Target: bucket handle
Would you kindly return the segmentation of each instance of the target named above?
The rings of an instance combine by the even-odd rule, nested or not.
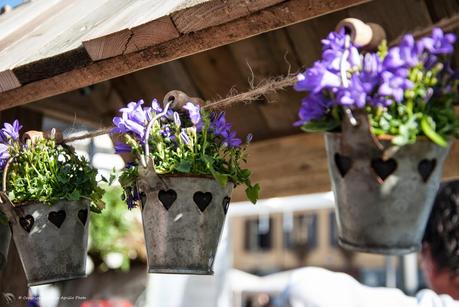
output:
[[[140,156],[140,159],[143,167],[146,168],[152,158],[150,154],[149,153],[149,139],[151,130],[154,123],[159,119],[167,114],[169,107],[173,101],[174,100],[171,100],[165,105],[164,110],[160,113],[155,115],[152,119],[148,124],[146,128],[145,136],[144,153],[144,154]]]
[[[6,185],[8,171],[10,164],[14,161],[15,155],[8,160],[5,166],[3,173],[3,183],[2,190],[0,193],[0,203],[4,206],[1,206],[1,210],[7,217],[9,221],[13,224],[17,223],[16,222],[15,214],[14,210],[15,206],[10,200],[7,194],[7,183]]]
[[[0,206],[0,211],[4,213],[12,224],[16,223],[15,213],[14,208],[16,207],[11,201],[8,196],[7,191],[7,179],[9,167],[16,157],[17,156],[11,156],[8,160],[3,171],[3,178],[2,189],[0,192],[0,204],[3,204],[5,206]],[[33,145],[38,139],[46,138],[55,139],[58,143],[62,142],[62,132],[59,130],[54,128],[49,131],[41,132],[43,131],[32,131],[25,132],[22,138],[22,142],[24,143],[29,140]]]

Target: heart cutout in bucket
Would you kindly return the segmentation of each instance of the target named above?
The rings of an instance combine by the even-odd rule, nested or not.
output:
[[[223,198],[223,200],[222,204],[225,215],[227,214],[229,207],[229,206],[231,199],[231,198],[227,196]]]
[[[158,196],[159,199],[167,211],[168,211],[177,198],[177,193],[173,190],[171,189],[166,191],[163,190],[159,191]]]
[[[383,181],[384,181],[393,173],[394,173],[397,168],[397,163],[395,159],[391,158],[387,160],[383,160],[382,158],[376,158],[371,160],[371,166],[372,168],[375,172],[378,177]]]
[[[352,166],[352,159],[349,157],[342,155],[336,152],[334,156],[335,164],[342,178],[346,177],[345,176],[351,168]]]
[[[193,199],[196,204],[202,213],[206,209],[212,200],[212,194],[209,192],[203,192],[199,191],[194,194]]]
[[[57,212],[50,212],[48,216],[48,220],[58,228],[60,228],[64,222],[66,217],[66,214],[64,210],[61,210]]]
[[[78,213],[78,217],[81,222],[83,226],[86,226],[86,224],[88,216],[88,209],[80,209]]]
[[[424,182],[427,182],[430,177],[432,173],[435,169],[436,165],[436,159],[424,159],[420,161],[418,165],[418,170]]]
[[[34,218],[30,215],[26,215],[28,216],[22,217],[19,219],[19,223],[24,230],[29,233],[30,233],[33,227],[34,223]]]

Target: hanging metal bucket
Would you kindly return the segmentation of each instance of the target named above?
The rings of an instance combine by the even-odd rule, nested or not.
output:
[[[33,286],[67,280],[86,277],[85,271],[86,267],[89,215],[89,203],[86,199],[78,201],[60,201],[50,207],[42,203],[32,203],[10,207],[8,215],[12,226],[13,238],[26,274],[29,286]]]
[[[150,164],[147,170],[139,165],[139,190],[144,192],[142,213],[146,245],[148,257],[148,273],[194,274],[207,275],[213,274],[212,268],[222,229],[230,201],[233,184],[229,183],[226,187],[222,187],[214,178],[186,176],[157,176],[154,172],[153,168]]]
[[[374,139],[365,128],[359,132],[344,128],[345,133],[329,133],[325,135],[329,171],[336,202],[336,213],[340,244],[347,249],[364,252],[388,254],[403,254],[416,251],[419,247],[441,178],[443,165],[449,149],[440,147],[426,139],[419,138],[415,144],[394,148],[389,141],[379,141],[377,147]]]
[[[9,247],[11,239],[11,232],[10,228],[8,224],[0,224],[0,271],[4,269],[5,268],[8,256]]]

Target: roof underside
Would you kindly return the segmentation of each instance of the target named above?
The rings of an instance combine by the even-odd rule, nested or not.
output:
[[[195,53],[226,44],[310,18],[365,2],[369,0],[196,0],[190,1],[180,0],[33,0],[0,17],[0,110],[72,90]]]
[[[84,9],[79,19],[69,14],[59,22],[61,29],[54,29],[58,23],[55,18],[80,6],[79,1],[45,0],[61,8],[57,11],[45,11],[53,17],[42,22],[36,21],[34,26],[19,33],[6,35],[3,31],[6,19],[16,20],[16,28],[25,27],[15,15],[28,7],[44,1],[35,1],[0,17],[0,64],[20,82],[19,87],[0,93],[0,110],[27,103],[26,107],[69,122],[84,122],[96,128],[106,126],[119,108],[127,102],[143,98],[147,102],[156,97],[161,100],[168,91],[178,89],[196,97],[212,100],[222,97],[235,90],[246,91],[254,84],[271,77],[295,72],[309,65],[321,55],[320,40],[344,17],[354,17],[381,24],[385,28],[389,41],[406,32],[422,28],[459,13],[459,3],[449,0],[378,0],[370,2],[353,0],[298,0],[278,1],[234,0],[206,1],[188,9],[176,11],[171,5],[171,14],[149,22],[133,13],[157,14],[151,5],[164,1],[94,1],[92,10]],[[266,95],[254,103],[236,105],[227,110],[227,116],[241,136],[251,132],[257,142],[251,146],[249,164],[254,174],[254,181],[259,181],[263,187],[262,197],[270,197],[328,191],[330,187],[322,137],[318,135],[296,135],[300,130],[292,126],[303,94],[288,90]],[[445,170],[445,177],[459,177],[459,145],[456,141]],[[20,45],[37,37],[48,37],[48,42],[39,46],[32,44]],[[39,57],[56,50],[60,46],[68,51],[46,57]],[[235,191],[234,200],[243,200],[243,189]],[[6,65],[14,58],[24,58],[13,66]],[[94,17],[105,10],[112,12],[100,18]],[[45,30],[50,28],[55,32],[50,38]],[[124,8],[114,9],[113,5],[122,3]],[[165,33],[176,33],[164,41]],[[165,23],[169,30],[162,30]],[[22,55],[11,55],[13,51]],[[255,7],[256,3],[264,5]]]

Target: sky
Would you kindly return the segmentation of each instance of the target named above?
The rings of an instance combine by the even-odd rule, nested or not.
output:
[[[13,7],[14,7],[23,2],[22,0],[0,0],[0,7],[2,7],[7,4],[8,4]]]

